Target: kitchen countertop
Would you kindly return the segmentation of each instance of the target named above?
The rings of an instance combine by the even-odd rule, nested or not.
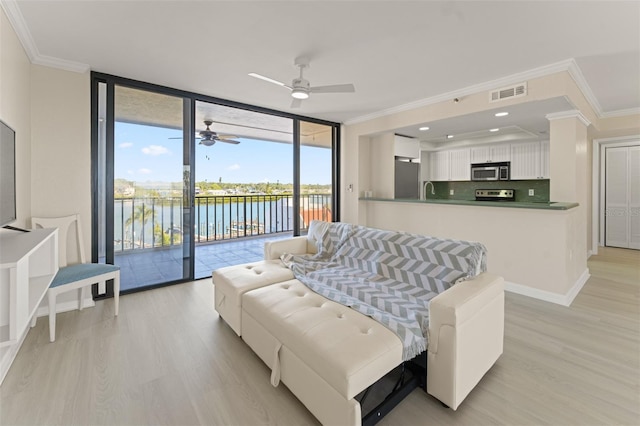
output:
[[[530,209],[553,210],[568,210],[578,206],[580,204],[573,202],[526,202],[504,201],[485,201],[465,200],[443,199],[429,199],[425,200],[411,199],[407,199],[369,198],[360,197],[359,200],[366,201],[400,202],[411,203],[458,205],[480,207],[498,207],[517,208]]]

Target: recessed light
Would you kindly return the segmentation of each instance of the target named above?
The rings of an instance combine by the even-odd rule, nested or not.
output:
[[[491,132],[496,132],[500,130],[499,128],[494,128],[489,130]]]
[[[509,115],[509,112],[499,112],[494,115],[497,117],[501,117]]]
[[[427,126],[423,126],[425,127],[420,127],[419,130],[421,131],[425,131],[429,130],[429,127]]]
[[[450,139],[454,137],[454,135],[447,135],[447,139]]]

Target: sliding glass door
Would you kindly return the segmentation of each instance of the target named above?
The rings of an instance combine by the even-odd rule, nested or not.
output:
[[[338,221],[337,193],[339,140],[337,124],[200,95],[99,73],[92,73],[93,232],[92,256],[94,260],[119,265],[121,269],[121,289],[126,292],[207,277],[216,268],[263,259],[264,241],[304,234],[312,220]]]
[[[333,165],[335,138],[334,131],[335,127],[301,120],[299,126],[299,150],[300,154],[299,169],[300,182],[299,203],[300,219],[299,230],[302,234],[306,232],[312,220],[332,221],[335,217],[335,203],[333,199],[333,189],[334,175],[336,170]]]
[[[103,119],[106,129],[101,150],[108,159],[103,161],[104,199],[103,203],[105,231],[101,236],[100,245],[115,264],[121,267],[121,289],[125,291],[185,280],[190,277],[190,257],[189,242],[191,238],[190,215],[191,204],[190,189],[190,138],[185,138],[185,114],[189,109],[189,102],[185,98],[114,84],[109,90],[112,94],[104,103],[105,115]]]

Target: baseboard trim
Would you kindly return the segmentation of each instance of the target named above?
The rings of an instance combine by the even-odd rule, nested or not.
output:
[[[78,309],[78,300],[73,300],[56,304],[56,313],[61,313],[76,310]],[[48,316],[49,312],[48,306],[40,306],[37,311],[36,316],[39,317]],[[90,297],[84,299],[83,309],[86,308],[94,307],[96,302]]]
[[[557,304],[564,306],[570,306],[573,301],[589,278],[590,274],[588,268],[587,268],[565,295],[542,290],[516,283],[505,281],[505,290],[514,293]]]

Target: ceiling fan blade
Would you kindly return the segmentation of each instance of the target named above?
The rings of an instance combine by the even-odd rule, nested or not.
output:
[[[289,107],[294,108],[299,108],[301,105],[302,101],[303,100],[294,98],[292,101],[291,106]]]
[[[182,137],[171,137],[169,138],[168,139],[182,140],[184,138]],[[195,139],[202,139],[202,137],[198,135],[195,135]]]
[[[221,139],[237,139],[238,137],[239,136],[227,134],[217,134],[218,138]]]
[[[315,93],[346,93],[355,92],[355,88],[353,84],[341,84],[337,85],[332,85],[312,87],[309,90],[310,92]]]
[[[240,142],[240,141],[229,139],[218,139],[219,142],[221,142],[233,144],[239,144]]]
[[[291,86],[287,85],[286,84],[281,82],[262,75],[255,73],[249,73],[248,75],[277,85],[292,89]]]

